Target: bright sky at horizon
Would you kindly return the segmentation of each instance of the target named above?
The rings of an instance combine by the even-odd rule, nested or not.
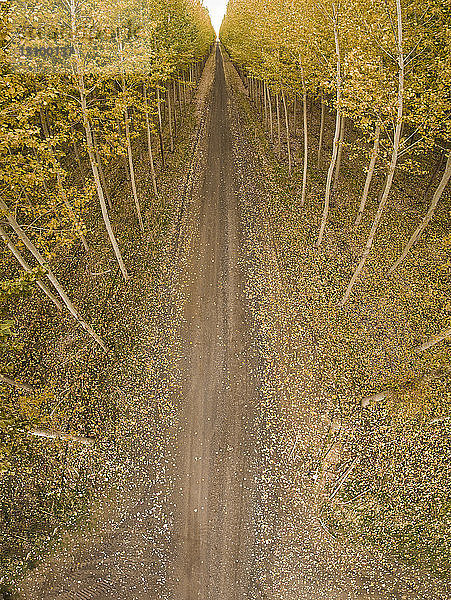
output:
[[[204,4],[208,9],[213,27],[214,27],[216,32],[218,33],[226,8],[227,0],[204,0]]]

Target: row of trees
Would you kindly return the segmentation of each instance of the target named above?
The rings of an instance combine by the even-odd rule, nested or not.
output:
[[[129,275],[110,216],[112,205],[106,166],[119,161],[125,171],[138,225],[142,233],[145,227],[135,175],[136,141],[145,138],[152,177],[152,193],[158,199],[155,149],[159,150],[159,162],[164,166],[165,152],[173,150],[178,117],[191,94],[193,84],[200,71],[200,65],[215,37],[206,10],[198,0],[183,0],[136,2],[132,0],[114,6],[105,2],[69,2],[10,3],[8,11],[4,11],[1,66],[0,201],[0,212],[3,216],[0,234],[19,272],[32,273],[38,267],[37,284],[59,311],[65,307],[85,330],[106,350],[104,342],[79,313],[50,266],[53,259],[76,242],[89,252],[89,239],[83,217],[94,203],[99,202],[106,230],[123,277],[127,282]],[[167,149],[162,139],[165,126],[168,130]],[[78,165],[78,175],[72,165]]]
[[[75,258],[86,268],[88,296],[96,295],[96,311],[100,313],[105,302],[103,287],[95,293],[95,264],[118,264],[104,284],[112,287],[118,276],[129,282],[133,249],[124,248],[125,238],[156,244],[168,208],[159,185],[170,153],[176,149],[179,128],[186,120],[195,86],[215,35],[201,0],[127,0],[114,4],[101,0],[46,0],[42,1],[0,3],[0,492],[2,505],[0,547],[0,585],[14,582],[30,556],[40,555],[40,538],[56,523],[63,522],[86,491],[83,477],[67,490],[66,450],[60,444],[40,445],[33,436],[71,441],[83,448],[93,443],[92,437],[113,410],[102,395],[92,367],[105,361],[92,352],[97,346],[109,351],[101,330],[95,330],[78,306],[88,304],[83,286],[75,297],[73,281],[81,274],[62,273]],[[40,361],[52,327],[64,312],[81,326],[97,344],[83,348],[83,378],[71,360],[65,368],[52,343],[52,373]],[[69,395],[56,378],[57,368],[67,369],[71,385]],[[85,455],[74,450],[70,455],[83,462]],[[92,386],[84,387],[85,376],[89,376]],[[73,419],[83,409],[83,419]]]
[[[221,39],[246,78],[251,96],[261,108],[269,122],[271,139],[274,135],[272,112],[277,114],[277,131],[279,154],[281,147],[281,122],[285,121],[289,173],[292,169],[287,103],[300,102],[303,108],[303,177],[301,203],[305,201],[308,182],[309,130],[307,105],[309,98],[321,102],[321,128],[317,153],[318,164],[322,159],[326,104],[335,109],[335,123],[332,152],[325,182],[322,214],[318,228],[316,247],[323,245],[329,216],[331,196],[338,183],[342,152],[346,139],[346,123],[352,122],[362,133],[367,141],[368,159],[365,182],[355,214],[355,227],[360,227],[372,187],[376,167],[385,168],[385,180],[360,259],[340,301],[341,307],[346,303],[368,260],[380,225],[391,197],[393,182],[399,170],[418,173],[425,156],[433,151],[441,153],[441,178],[423,218],[413,232],[399,257],[390,268],[390,274],[400,265],[429,223],[451,177],[451,99],[449,93],[451,85],[451,57],[449,35],[449,8],[439,0],[391,0],[387,2],[372,0],[274,0],[270,2],[241,0],[231,0],[221,30]]]
[[[270,297],[266,329],[277,352],[283,352],[284,403],[274,408],[275,423],[284,420],[273,454],[290,457],[281,478],[290,479],[292,469],[302,469],[310,454],[312,479],[316,482],[318,512],[333,533],[355,535],[366,547],[377,546],[385,554],[443,577],[450,565],[444,549],[449,538],[446,469],[449,417],[449,344],[449,296],[447,251],[450,242],[446,206],[449,201],[451,166],[451,60],[449,3],[438,0],[263,0],[231,0],[221,31],[222,40],[237,67],[279,155],[287,164],[281,169],[270,169],[269,203],[261,213],[270,218],[270,239],[283,280],[284,293],[279,306],[273,307],[275,295]],[[306,411],[326,413],[332,419],[321,450],[314,446],[318,436],[302,429]],[[415,254],[410,251],[435,215],[437,223]],[[301,437],[309,439],[309,449],[296,450]],[[289,342],[279,350],[281,325]],[[420,345],[421,338],[441,329],[441,333]],[[286,181],[285,172],[293,173],[293,181]],[[401,252],[402,235],[408,240]],[[290,407],[283,420],[284,405]]]

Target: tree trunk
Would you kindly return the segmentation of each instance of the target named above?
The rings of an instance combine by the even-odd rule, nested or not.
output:
[[[156,179],[156,175],[153,157],[152,145],[151,140],[151,133],[149,115],[149,107],[148,103],[147,94],[146,83],[143,86],[143,94],[145,106],[146,107],[145,114],[146,120],[147,142],[149,158],[151,170],[151,176],[154,193],[156,198],[158,197],[158,191]]]
[[[4,375],[0,374],[0,383],[3,383],[31,393],[35,392],[35,389],[31,386],[27,384],[21,383]]]
[[[340,478],[335,488],[331,494],[329,500],[329,501],[333,499],[344,484],[352,472],[356,465],[358,461],[358,457],[356,457],[352,462],[345,472]]]
[[[401,263],[405,258],[414,244],[417,242],[422,233],[426,228],[433,216],[438,203],[451,177],[451,152],[448,156],[444,172],[440,182],[434,194],[428,210],[421,223],[414,232],[397,260],[391,267],[389,271],[389,274],[393,272]]]
[[[139,226],[142,232],[144,231],[144,227],[141,213],[141,209],[139,200],[137,192],[132,150],[131,145],[130,131],[128,109],[129,108],[125,107],[124,112],[125,130],[128,161],[131,183],[132,192],[133,196],[138,220]]]
[[[297,95],[295,92],[294,96],[293,111],[293,129],[294,135],[296,138],[297,132]]]
[[[277,91],[276,96],[276,107],[277,121],[278,141],[278,156],[280,160],[281,154],[281,125],[280,120],[279,99],[279,95]]]
[[[264,113],[264,119],[266,123],[266,127],[268,124],[268,117],[267,98],[267,86],[266,82],[263,82],[263,90],[262,88],[263,93]]]
[[[341,91],[341,58],[339,45],[338,28],[337,20],[335,18],[334,25],[334,33],[337,59],[336,72],[336,83],[337,87],[336,96],[336,114],[335,131],[333,143],[333,150],[327,176],[326,185],[324,204],[318,237],[315,246],[317,249],[321,245],[328,217],[330,202],[330,198],[333,174],[337,158],[340,132],[341,118],[340,113]]]
[[[344,305],[349,297],[353,287],[357,280],[363,268],[370,253],[373,243],[391,188],[398,159],[401,134],[403,122],[403,103],[404,81],[404,63],[401,0],[396,0],[397,14],[398,58],[399,71],[398,78],[398,90],[397,113],[393,149],[389,170],[387,176],[385,185],[374,220],[370,231],[362,257],[357,267],[354,272],[346,290],[339,304],[340,308]]]
[[[424,191],[422,198],[423,201],[426,200],[429,191],[435,180],[436,176],[440,170],[446,156],[446,152],[445,151],[441,151],[440,157],[436,164],[436,166],[434,170]]]
[[[31,429],[27,432],[30,435],[43,438],[59,440],[76,442],[91,446],[95,444],[95,438],[74,435],[63,432],[47,430],[35,429]]]
[[[341,117],[340,134],[338,147],[338,151],[334,177],[333,187],[333,191],[336,191],[338,188],[338,184],[342,157],[343,149],[344,138],[346,125],[346,118],[343,114]]]
[[[181,88],[180,77],[178,73],[177,72],[177,85],[178,95],[178,99],[180,110],[181,112],[182,110],[183,101]]]
[[[183,78],[182,80],[183,98],[183,105],[186,106],[187,102],[186,82],[185,79],[185,72],[182,73]]]
[[[272,110],[272,106],[271,95],[269,86],[266,86],[267,95],[267,99],[269,112],[270,135],[271,144],[273,141],[273,123]]]
[[[170,91],[170,82],[168,85],[167,92],[168,114],[169,129],[170,139],[170,149],[171,153],[174,152],[173,126],[172,113],[172,107]]]
[[[161,109],[160,92],[157,84],[156,90],[157,104],[158,124],[158,128],[160,147],[161,158],[163,167],[165,166],[164,151],[163,139],[162,132],[162,118]]]
[[[415,349],[416,352],[422,352],[428,349],[450,337],[451,337],[451,328],[448,328],[439,334],[431,338],[431,339]]]
[[[308,157],[308,129],[307,106],[307,91],[304,84],[303,95],[303,128],[304,142],[303,165],[303,178],[301,200],[301,206],[304,206],[305,202],[306,195],[307,181]]]
[[[177,121],[178,117],[177,112],[176,89],[174,79],[173,81],[172,79],[172,95],[173,101],[174,127],[174,137],[178,136],[177,135],[177,130],[178,126]]]
[[[94,127],[92,130],[92,137],[95,156],[96,163],[102,187],[108,206],[111,211],[112,208],[112,204],[105,176],[102,161],[98,147],[97,138]]]
[[[284,91],[282,91],[282,98],[284,110],[285,118],[286,131],[287,143],[288,161],[289,169],[289,175],[291,178],[292,170],[292,159],[291,155],[290,136],[288,116],[287,108],[286,104],[286,100]]]
[[[381,126],[378,124],[375,131],[375,138],[373,148],[369,165],[366,179],[357,215],[354,225],[356,227],[359,225],[362,219],[366,204],[372,180],[378,156],[380,140]]]
[[[16,248],[3,228],[0,225],[0,236],[4,241],[6,245],[23,269],[28,272],[32,272],[32,269],[22,256],[17,248]],[[47,296],[55,305],[59,311],[63,311],[63,307],[61,303],[41,280],[37,280],[36,283],[37,285]]]
[[[321,94],[321,117],[318,148],[317,159],[317,168],[320,168],[321,164],[322,148],[323,144],[324,132],[325,115],[325,111],[326,105]]]
[[[13,217],[4,201],[0,199],[0,207],[4,212],[9,223],[19,238],[41,266],[45,268],[47,277],[56,290],[71,314],[76,320],[107,353],[107,349],[103,341],[92,328],[80,315],[67,295],[59,281],[48,266],[47,262],[25,233],[18,224],[14,217]]]

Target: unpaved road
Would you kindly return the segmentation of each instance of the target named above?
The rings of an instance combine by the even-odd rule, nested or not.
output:
[[[255,371],[248,345],[252,336],[246,320],[244,290],[244,276],[239,266],[240,236],[238,201],[234,188],[234,164],[230,123],[227,111],[227,93],[221,54],[217,47],[214,80],[206,126],[201,173],[196,181],[184,225],[187,234],[182,252],[181,286],[186,297],[181,338],[186,341],[185,357],[181,364],[183,409],[180,425],[178,454],[176,462],[176,500],[174,577],[176,582],[174,598],[182,600],[205,599],[230,600],[247,597],[250,553],[252,549],[251,521],[252,473],[251,459],[255,448],[250,427],[257,398]]]

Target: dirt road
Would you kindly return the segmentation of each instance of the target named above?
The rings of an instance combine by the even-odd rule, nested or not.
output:
[[[206,129],[201,172],[194,187],[184,226],[187,232],[181,276],[181,286],[186,296],[182,337],[186,342],[185,358],[181,366],[184,408],[180,424],[176,488],[179,492],[176,501],[175,539],[176,543],[174,571],[176,586],[175,598],[182,600],[205,599],[229,600],[247,597],[248,568],[252,546],[251,521],[252,473],[251,459],[255,447],[252,438],[253,409],[257,399],[256,382],[253,375],[254,367],[248,347],[252,335],[246,321],[243,276],[239,266],[240,244],[238,202],[234,187],[234,167],[231,132],[227,108],[227,90],[219,47],[216,51],[215,77]]]

